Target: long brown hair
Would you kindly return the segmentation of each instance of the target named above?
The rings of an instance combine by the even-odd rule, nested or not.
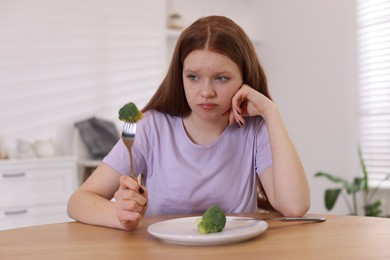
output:
[[[252,43],[242,28],[235,23],[231,19],[221,16],[210,16],[199,19],[182,32],[177,42],[167,74],[157,90],[146,106],[141,110],[145,112],[152,109],[176,116],[187,116],[191,111],[186,99],[183,82],[182,73],[185,58],[193,51],[206,49],[212,51],[225,55],[238,65],[243,77],[243,82],[270,98],[268,90],[266,77],[257,57],[256,52]]]

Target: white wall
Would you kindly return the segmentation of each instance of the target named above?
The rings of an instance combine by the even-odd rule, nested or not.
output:
[[[259,55],[268,76],[270,88],[274,99],[279,105],[290,133],[299,151],[309,177],[312,193],[312,212],[326,212],[323,200],[323,192],[325,188],[333,186],[328,180],[312,177],[318,171],[326,171],[351,179],[355,175],[360,174],[357,159],[357,89],[354,24],[354,0],[296,0],[292,1],[276,0],[271,1],[263,0],[258,3],[259,28],[262,34]],[[332,213],[344,213],[348,212],[341,198]]]
[[[162,77],[165,54],[165,3],[159,0],[140,1],[134,0],[15,0],[0,0],[0,134],[10,150],[14,150],[17,139],[23,139],[30,142],[41,139],[55,139],[66,155],[72,152],[72,136],[74,132],[74,123],[95,116],[108,119],[121,126],[117,117],[119,108],[130,100],[142,107],[155,91]]]

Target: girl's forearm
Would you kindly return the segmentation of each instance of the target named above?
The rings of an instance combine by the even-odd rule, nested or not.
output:
[[[85,190],[77,190],[70,198],[68,202],[68,215],[73,219],[77,221],[89,224],[114,228],[123,229],[116,215],[116,211],[114,202],[108,200],[93,193],[89,192]]]
[[[266,122],[268,130],[271,146],[273,162],[273,194],[275,206],[285,215],[302,215],[306,213],[310,206],[310,191],[305,172],[297,151],[290,137],[281,117],[278,109],[275,105],[267,110],[263,116],[263,117]]]

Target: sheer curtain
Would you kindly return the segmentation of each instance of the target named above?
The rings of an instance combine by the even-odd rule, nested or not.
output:
[[[360,128],[360,143],[369,173],[371,184],[376,185],[390,173],[390,0],[357,0],[357,33],[359,69],[360,107],[360,120],[359,124]],[[382,185],[390,187],[390,181],[385,181]]]

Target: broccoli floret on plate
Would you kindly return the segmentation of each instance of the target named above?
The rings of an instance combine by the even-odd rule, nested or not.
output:
[[[126,104],[119,110],[119,118],[120,120],[125,122],[134,123],[143,117],[143,113],[139,111],[137,107],[134,103],[130,102]]]
[[[226,222],[226,217],[224,212],[221,208],[216,205],[211,205],[203,215],[201,218],[197,219],[197,226],[199,233],[203,234],[220,232],[224,229]]]

